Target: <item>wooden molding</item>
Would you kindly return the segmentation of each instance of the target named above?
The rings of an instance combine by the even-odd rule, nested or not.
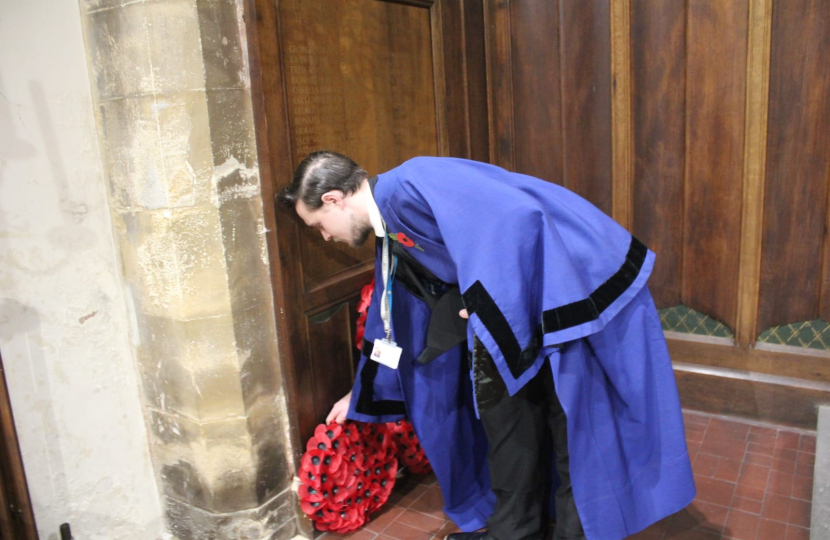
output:
[[[739,257],[739,266],[736,341],[740,347],[748,348],[756,341],[758,333],[757,323],[762,242],[768,111],[772,13],[772,0],[750,0],[748,34],[744,156],[741,245]]]
[[[789,425],[812,430],[816,429],[818,405],[830,401],[830,383],[822,383],[717,367],[709,367],[673,362],[674,369],[683,408],[719,414],[735,415],[754,420]]]
[[[612,126],[612,217],[627,229],[631,230],[633,223],[634,138],[633,133],[631,56],[630,31],[630,0],[611,0],[611,11],[610,26],[611,30]]]

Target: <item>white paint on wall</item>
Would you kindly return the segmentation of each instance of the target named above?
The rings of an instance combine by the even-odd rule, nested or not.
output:
[[[57,540],[60,523],[69,522],[76,538],[86,540],[151,540],[165,537],[162,511],[148,450],[131,341],[135,332],[130,322],[118,257],[114,246],[104,181],[100,163],[78,0],[0,0],[0,347],[39,533],[42,540]]]

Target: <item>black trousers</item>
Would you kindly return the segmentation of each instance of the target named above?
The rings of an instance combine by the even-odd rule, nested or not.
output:
[[[477,338],[474,343],[473,368],[477,404],[489,445],[488,455],[492,487],[497,499],[495,510],[488,520],[488,533],[497,540],[543,540],[546,529],[551,474],[550,467],[551,449],[556,453],[555,467],[561,483],[554,496],[556,521],[553,540],[583,540],[585,536],[573,497],[570,480],[566,417],[555,391],[549,363],[545,362],[539,373],[513,396],[509,396],[492,358]]]

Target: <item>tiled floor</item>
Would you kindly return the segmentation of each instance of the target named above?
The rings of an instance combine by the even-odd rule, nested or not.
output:
[[[815,455],[815,434],[776,426],[745,422],[738,419],[685,412],[687,440],[696,480],[697,497],[689,507],[628,538],[636,540],[808,540]],[[355,540],[442,540],[445,535],[457,530],[441,511],[443,497],[433,475],[425,478],[400,478],[387,504],[362,530],[347,536],[325,534],[321,538],[325,540],[344,538]]]

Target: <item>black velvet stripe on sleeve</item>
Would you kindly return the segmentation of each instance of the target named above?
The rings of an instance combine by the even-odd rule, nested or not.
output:
[[[639,274],[647,254],[647,247],[632,236],[626,259],[614,275],[596,289],[585,299],[543,312],[541,324],[537,327],[529,344],[525,349],[521,349],[517,339],[503,314],[483,285],[478,280],[463,293],[464,304],[470,314],[476,313],[495,341],[506,361],[512,375],[517,378],[533,364],[543,341],[543,334],[556,332],[595,320],[606,309],[632,284]]]
[[[367,358],[372,354],[374,344],[364,339],[362,349],[362,353],[367,359],[360,374],[361,380],[361,391],[358,397],[358,401],[355,408],[358,413],[374,416],[393,415],[406,415],[405,405],[403,401],[387,400],[374,400],[374,380],[377,374],[379,367],[378,363]]]

